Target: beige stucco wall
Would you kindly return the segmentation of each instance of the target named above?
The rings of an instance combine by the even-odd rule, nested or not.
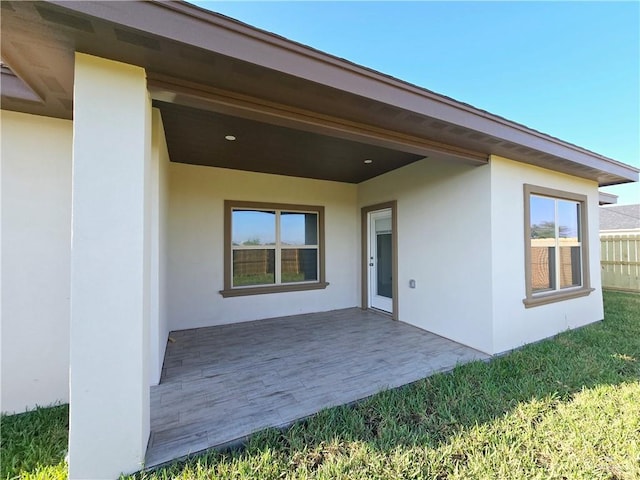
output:
[[[151,212],[150,253],[151,257],[150,274],[151,278],[150,305],[150,383],[154,385],[159,383],[169,331],[169,321],[167,311],[167,268],[168,205],[169,185],[169,158],[161,115],[159,109],[152,109],[151,167],[150,192],[151,200],[150,204]]]
[[[73,151],[70,346],[69,480],[117,478],[120,473],[136,471],[142,466],[150,431],[150,373],[151,275],[151,207],[153,200],[151,184],[151,101],[146,88],[145,69],[80,53],[75,53]]]
[[[603,318],[599,255],[599,238],[598,185],[594,182],[513,161],[494,155],[491,159],[491,223],[493,244],[492,248],[493,326],[494,353],[499,353],[550,336],[567,329],[585,325]],[[521,302],[525,297],[524,224],[524,200],[523,187],[525,183],[584,195],[588,197],[589,248],[591,287],[596,289],[589,296],[528,308]]]
[[[324,311],[357,306],[359,297],[359,249],[358,238],[359,220],[356,202],[357,186],[349,184],[191,165],[171,163],[169,167],[170,198],[169,203],[168,271],[167,296],[170,329],[174,330],[230,323],[303,313]],[[225,199],[296,204],[321,205],[325,207],[326,254],[326,279],[330,284],[326,289],[228,298],[223,298],[218,292],[223,289],[223,203]]]
[[[36,406],[68,401],[69,343],[69,299],[71,216],[71,170],[72,122],[6,111],[0,114],[1,125],[2,241],[1,264],[2,286],[1,310],[2,348],[1,358],[2,384],[1,408],[3,412],[19,412]]]
[[[399,320],[403,321],[486,352],[492,352],[491,319],[491,279],[490,173],[489,166],[476,167],[434,156],[360,184],[358,190],[358,206],[362,207],[397,199],[398,211],[398,284]],[[410,279],[416,280],[416,289],[409,288]]]
[[[597,231],[597,185],[593,182],[497,157],[486,167],[473,167],[436,158],[424,160],[358,185],[354,185],[170,163],[159,112],[154,110],[151,169],[151,278],[150,383],[158,383],[168,331],[355,306],[360,303],[360,207],[394,199],[398,201],[399,251],[399,319],[490,353],[501,352],[602,318]],[[33,406],[68,401],[69,290],[72,123],[68,121],[2,111],[2,331],[2,411],[20,411]],[[224,199],[250,200],[322,205],[326,206],[327,278],[331,285],[325,290],[222,299],[218,292],[222,287],[222,228]],[[597,289],[590,296],[526,309],[522,303],[525,292],[522,184],[528,183],[589,196],[590,255],[591,286]],[[410,279],[418,281],[416,290],[407,286]]]

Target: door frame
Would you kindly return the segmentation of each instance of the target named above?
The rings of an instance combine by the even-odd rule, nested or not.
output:
[[[369,228],[369,214],[376,211],[390,209],[392,218],[392,305],[392,309],[391,316],[393,320],[399,320],[398,297],[398,239],[397,216],[397,201],[393,200],[388,202],[367,206],[361,208],[361,308],[365,310],[369,308],[369,261],[368,256],[370,229]]]
[[[379,310],[387,314],[391,315],[393,311],[393,307],[392,302],[393,298],[392,285],[393,278],[392,241],[393,237],[392,226],[392,213],[390,209],[385,209],[373,211],[368,213],[368,250],[367,255],[368,271],[369,275],[368,280],[368,308]],[[386,263],[387,281],[388,281],[386,294],[379,294],[381,266]],[[386,238],[385,259],[381,264],[380,249],[380,233]],[[384,232],[378,232],[378,221],[385,221],[386,225]]]

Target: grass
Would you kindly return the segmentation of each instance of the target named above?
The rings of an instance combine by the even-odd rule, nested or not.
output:
[[[308,478],[390,479],[397,478],[609,479],[616,480],[640,478],[640,295],[605,291],[605,321],[527,347],[487,363],[477,362],[459,367],[449,374],[437,375],[402,388],[383,392],[354,406],[329,409],[282,432],[268,429],[253,436],[244,450],[224,453],[213,452],[154,471],[123,477],[129,480],[179,479],[184,480],[263,478],[267,479]],[[2,418],[2,478],[66,478],[63,460],[67,423],[64,406]]]
[[[19,478],[60,479],[67,478],[66,466],[64,459],[67,450],[68,432],[68,404],[45,408],[41,408],[22,414],[1,417],[0,433],[1,437],[0,460],[0,471],[2,479]]]
[[[233,284],[235,287],[242,286],[269,286],[275,284],[275,273],[267,273],[263,274],[258,274],[234,275],[233,280]],[[301,282],[305,281],[304,272],[281,272],[281,283]]]

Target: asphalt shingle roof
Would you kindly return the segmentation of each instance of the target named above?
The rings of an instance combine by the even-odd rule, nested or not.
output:
[[[632,205],[616,205],[600,207],[600,230],[621,230],[636,229],[640,228],[640,204],[636,204]]]

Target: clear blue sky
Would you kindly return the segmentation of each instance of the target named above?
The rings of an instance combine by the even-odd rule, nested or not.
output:
[[[201,6],[285,37],[462,101],[628,164],[640,167],[640,2],[289,2],[229,2],[195,1]],[[620,196],[619,204],[640,203],[640,185],[636,184],[602,189]]]

